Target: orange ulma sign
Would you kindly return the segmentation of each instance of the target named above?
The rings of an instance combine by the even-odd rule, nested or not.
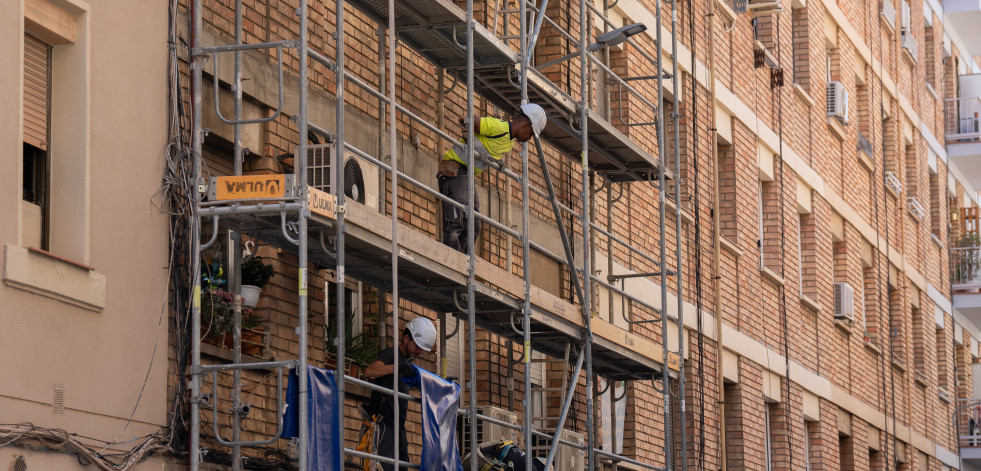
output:
[[[221,176],[216,178],[216,200],[223,200],[285,198],[286,194],[286,175],[278,175]]]

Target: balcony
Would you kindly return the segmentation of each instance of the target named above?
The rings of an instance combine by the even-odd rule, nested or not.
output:
[[[965,469],[977,469],[981,464],[981,400],[975,398],[957,399],[956,424],[961,458],[964,459]]]
[[[961,39],[962,44],[966,46],[968,55],[981,55],[981,28],[977,28],[981,21],[981,0],[943,0],[943,9],[945,20],[944,29],[953,29]]]
[[[968,182],[976,182],[981,181],[981,98],[976,91],[971,96],[949,99],[945,101],[946,114],[945,131],[948,156],[952,165],[958,167]],[[979,85],[978,75],[964,75],[960,79],[962,91],[966,88],[965,84]],[[971,89],[977,88],[972,85]]]
[[[901,31],[901,45],[906,51],[915,63],[918,59],[918,43],[913,35],[909,29],[903,28]]]
[[[948,143],[973,142],[981,140],[981,127],[979,127],[979,116],[981,116],[981,96],[946,99],[946,136]]]
[[[974,326],[981,326],[981,246],[974,244],[973,246],[961,247],[954,247],[950,248],[950,254],[953,307],[967,318]]]

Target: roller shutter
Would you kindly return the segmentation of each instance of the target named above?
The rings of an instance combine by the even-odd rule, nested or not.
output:
[[[50,64],[50,46],[32,36],[24,35],[24,119],[23,138],[24,142],[42,149],[47,149],[48,116]]]

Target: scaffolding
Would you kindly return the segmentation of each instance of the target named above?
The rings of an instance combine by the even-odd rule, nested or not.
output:
[[[212,62],[215,113],[234,129],[233,178],[242,178],[242,128],[275,119],[283,112],[284,54],[294,50],[298,64],[298,111],[292,118],[298,129],[294,174],[270,177],[265,185],[280,191],[274,195],[221,195],[217,184],[234,180],[199,181],[194,197],[191,239],[193,285],[190,328],[192,339],[201,339],[201,252],[216,240],[220,226],[230,230],[230,286],[235,295],[232,363],[202,366],[200,341],[192,341],[190,393],[190,468],[197,471],[201,462],[201,409],[212,407],[216,441],[232,448],[233,469],[240,469],[241,448],[274,442],[278,436],[244,442],[240,437],[243,412],[241,373],[248,368],[277,371],[277,412],[282,416],[282,374],[294,367],[299,377],[299,470],[308,470],[307,378],[309,313],[309,265],[334,268],[337,312],[345,312],[345,279],[352,278],[385,289],[393,307],[391,338],[397,346],[401,329],[398,312],[403,299],[467,322],[469,404],[458,412],[465,417],[519,430],[525,450],[533,450],[533,438],[547,440],[547,465],[554,463],[559,443],[585,450],[587,469],[596,469],[598,458],[650,469],[684,469],[686,453],[684,346],[683,263],[679,131],[679,74],[676,53],[665,64],[663,30],[671,34],[671,51],[677,51],[677,4],[670,2],[670,29],[661,27],[662,1],[656,1],[656,54],[649,54],[632,39],[625,40],[655,68],[652,76],[621,78],[595,54],[589,39],[594,28],[609,32],[615,26],[591,0],[579,0],[578,38],[545,15],[549,0],[518,0],[516,8],[497,8],[492,28],[475,21],[473,0],[463,8],[447,0],[336,0],[333,58],[309,45],[308,0],[299,0],[297,39],[250,44],[243,43],[243,0],[235,0],[234,44],[203,47],[202,0],[193,0],[191,7],[192,175],[202,175],[203,121],[203,75],[207,60]],[[458,139],[409,110],[398,101],[396,52],[399,45],[413,49],[441,71],[453,75],[465,88],[468,123],[474,122],[475,96],[480,96],[510,115],[530,101],[544,107],[550,120],[544,131],[520,151],[520,173],[498,164],[494,168],[521,188],[520,230],[475,211],[475,173],[468,172],[469,202],[462,206],[399,169],[397,122],[400,115],[443,138],[447,147]],[[298,262],[298,354],[295,360],[243,364],[241,349],[240,258],[242,233],[297,255]],[[576,358],[552,433],[535,430],[530,395],[524,394],[524,417],[517,425],[477,413],[475,336],[477,326],[522,345],[525,389],[531,387],[532,350],[556,358]],[[651,381],[663,397],[664,466],[653,465],[603,450],[598,443],[593,405],[596,375],[610,380]],[[593,220],[593,180],[599,176],[608,190],[615,184],[652,185],[658,196],[658,253],[651,254]],[[468,214],[468,253],[458,253],[399,222],[399,187],[410,185]],[[387,32],[387,77],[377,89],[349,70],[345,61],[345,4],[357,8]],[[600,69],[605,80],[654,116],[648,122],[619,122],[623,126],[644,126],[654,131],[658,157],[653,156],[591,107],[592,67]],[[345,88],[358,87],[376,98],[384,109],[390,158],[371,155],[345,139]],[[279,106],[270,117],[243,118],[243,52],[274,51],[278,68]],[[552,83],[533,63],[540,33],[545,23],[578,48],[578,98]],[[341,165],[347,152],[371,163],[388,175],[390,209],[386,215],[384,197],[379,212],[347,198]],[[651,319],[624,319],[630,324],[661,323],[660,345],[594,315],[594,287],[601,287],[655,313]],[[521,244],[523,277],[478,258],[473,227],[477,219]],[[335,75],[336,122],[333,130],[308,120],[310,60],[324,66]],[[574,292],[574,304],[532,286],[530,261],[532,249],[566,265]],[[551,179],[545,144],[581,166],[581,212],[560,202]],[[607,260],[613,261],[612,244],[658,268],[652,272],[598,276],[592,264],[598,237],[608,241]],[[534,197],[550,201],[564,253],[554,254],[531,238],[529,201]],[[216,388],[220,372],[232,375],[232,437],[224,440],[218,430],[218,408],[202,392],[202,382],[210,379]],[[582,373],[586,384],[586,445],[559,439]],[[234,110],[231,118],[222,117],[218,104],[219,57],[234,54]],[[616,284],[630,277],[647,277],[660,287],[660,303],[652,303]],[[336,398],[343,411],[345,383],[412,398],[349,376],[338,360]],[[343,469],[345,454],[390,463],[394,461],[345,447],[343,433],[336,433],[333,446],[343,451],[332,469]],[[655,83],[656,98],[650,99],[631,84],[640,79]],[[665,121],[665,78],[672,80],[671,113]],[[545,188],[530,185],[534,154]],[[677,351],[669,350],[669,319],[677,324]],[[345,338],[345,317],[337,314],[334,332],[338,339]],[[677,308],[669,307],[669,278],[675,278]],[[581,241],[561,223],[568,218],[578,222]],[[311,151],[324,154],[323,167],[310,168]],[[327,145],[308,144],[310,133],[326,137]],[[474,148],[467,145],[464,159],[474,168]],[[679,401],[678,427],[673,426],[672,401]],[[202,242],[204,223],[212,223],[212,235]],[[345,342],[337,341],[337,358],[344,358]],[[477,429],[470,426],[470,444],[477,445]],[[666,214],[673,210],[675,227],[669,230]],[[344,414],[338,414],[337,430],[344,430]],[[677,267],[668,267],[670,244]],[[466,131],[466,142],[474,142],[473,126]],[[443,322],[440,342],[449,336]],[[411,463],[397,462],[396,467],[415,468]],[[466,466],[477,470],[475,456]],[[518,34],[506,34],[516,22]],[[399,401],[392,401],[397,418]]]

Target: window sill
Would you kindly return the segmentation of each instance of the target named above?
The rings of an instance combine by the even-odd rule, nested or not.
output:
[[[785,284],[785,279],[775,272],[764,266],[760,269],[762,275],[767,278],[781,286]]]
[[[743,253],[737,246],[734,242],[730,241],[726,236],[720,236],[720,245],[725,249],[736,255],[738,257],[742,257]]]
[[[932,85],[928,82],[927,83],[926,81],[925,86],[930,95],[933,97],[934,101],[938,101],[940,98],[938,94]]]
[[[869,350],[879,356],[882,354],[882,350],[880,346],[876,342],[869,338],[865,338],[863,343],[864,343],[865,348]]]
[[[916,66],[917,60],[912,54],[906,47],[901,47],[902,51],[902,54],[906,60],[910,63],[911,66]]]
[[[727,21],[731,22],[735,21],[736,15],[734,11],[725,1],[721,0],[716,0],[717,11],[720,11]]]
[[[927,386],[927,377],[925,373],[917,369],[915,370],[914,379],[916,383],[920,386],[924,388]]]
[[[936,234],[931,233],[931,240],[936,247],[941,250],[945,249],[944,245],[938,235]]]
[[[875,165],[871,157],[863,151],[859,150],[858,152],[857,150],[859,162],[870,172],[874,172],[875,168]]]
[[[841,140],[846,140],[847,134],[842,124],[834,117],[830,116],[826,119],[828,119],[828,126],[837,137]]]
[[[793,88],[797,95],[799,97],[807,103],[809,107],[813,107],[815,104],[813,100],[809,95],[807,91],[802,88],[798,83],[794,83]]]
[[[808,296],[802,293],[800,296],[801,305],[802,304],[815,312],[819,314],[823,309],[821,305],[817,302]]]
[[[892,363],[893,367],[899,370],[904,373],[906,372],[908,368],[907,364],[904,359],[894,354],[893,353]]]
[[[951,393],[949,392],[945,389],[941,387],[939,388],[938,389],[938,397],[943,401],[949,404],[953,403],[953,399]]]
[[[833,319],[833,323],[837,328],[841,330],[845,333],[849,335],[851,334],[851,329],[853,324],[853,320],[843,319]]]
[[[14,288],[20,289],[96,312],[100,312],[106,307],[106,278],[89,266],[51,254],[42,250],[5,244],[4,248],[3,275],[4,283]]]

